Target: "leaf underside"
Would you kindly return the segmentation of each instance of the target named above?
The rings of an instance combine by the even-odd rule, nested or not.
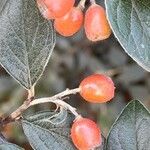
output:
[[[128,54],[141,66],[145,69],[145,70],[150,71],[150,1],[148,0],[106,0],[106,8],[109,22],[115,35],[120,43]]]
[[[24,132],[27,138],[33,149],[40,150],[56,150],[54,149],[61,150],[76,150],[71,140],[70,135],[70,128],[74,117],[65,110],[63,110],[63,111],[55,113],[53,112],[43,112],[23,120],[22,119],[22,124]]]
[[[51,22],[44,19],[40,14],[36,4],[35,0],[7,0],[7,1],[1,10],[0,19],[0,62],[2,66],[6,69],[9,74],[13,77],[23,86],[29,90],[38,80],[42,74],[48,62],[55,44],[55,34]]]
[[[123,111],[112,127],[112,128],[107,139],[106,146],[106,150],[149,150],[150,148],[150,114],[146,108],[140,102],[136,100],[129,103]]]

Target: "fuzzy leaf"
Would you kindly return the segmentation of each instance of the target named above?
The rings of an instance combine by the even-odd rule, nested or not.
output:
[[[109,134],[106,144],[106,150],[149,150],[150,148],[150,114],[147,109],[143,106],[143,104],[136,100],[137,101],[131,101],[125,108],[119,117],[115,122]]]
[[[4,7],[5,7],[5,3],[6,5],[7,0],[1,0],[0,3],[0,16],[2,12]]]
[[[51,22],[44,19],[40,14],[36,4],[36,0],[8,0],[4,6],[1,10],[0,21],[0,62],[2,66],[6,69],[9,74],[13,77],[22,85],[26,88],[29,89],[36,83],[42,74],[48,62],[55,44],[55,34]]]
[[[110,22],[113,31],[118,40],[128,54],[141,66],[145,69],[145,70],[150,71],[150,20],[150,1],[148,0],[106,0],[106,8],[109,22]]]
[[[27,138],[33,149],[40,150],[55,150],[53,149],[62,150],[75,150],[75,148],[71,141],[70,136],[70,127],[72,123],[73,119],[73,117],[65,110],[63,110],[63,111],[55,113],[53,112],[43,112],[27,118],[22,120],[22,124],[24,132]]]

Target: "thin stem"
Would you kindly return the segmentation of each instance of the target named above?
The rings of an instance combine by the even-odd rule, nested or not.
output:
[[[24,102],[21,106],[7,117],[2,119],[0,123],[3,125],[14,121],[20,119],[21,116],[24,111],[30,107],[38,104],[44,103],[51,102],[64,107],[65,108],[69,110],[76,116],[78,116],[78,112],[77,114],[76,109],[71,106],[62,100],[64,97],[72,94],[76,94],[76,93],[80,92],[80,88],[75,88],[77,89],[67,89],[64,91],[51,97],[43,98],[35,99],[34,101],[34,97],[30,97],[30,99],[28,99],[25,101]]]
[[[85,7],[85,4],[86,0],[80,0],[80,1],[77,7],[81,8],[83,11]]]
[[[77,88],[73,89],[67,89],[64,91],[49,98],[55,100],[56,99],[60,99],[66,96],[73,94],[79,93],[80,92],[80,88]]]
[[[70,111],[71,113],[75,115],[75,117],[78,117],[79,115],[76,110],[77,109],[73,107],[67,103],[61,100],[57,100],[57,104],[58,104],[64,107]]]
[[[67,109],[70,110],[76,117],[80,114],[77,113],[75,108],[71,106],[67,103],[61,100],[62,98],[71,94],[75,94],[79,92],[80,92],[80,88],[75,88],[77,89],[71,89],[73,90],[66,89],[65,91],[60,93],[56,95],[51,97],[43,98],[36,99],[30,103],[30,106],[33,106],[38,104],[47,103],[49,102],[54,103],[58,105],[62,106]]]
[[[49,102],[54,102],[55,100],[62,99],[64,97],[69,95],[78,93],[80,90],[79,88],[75,88],[77,89],[73,89],[71,90],[67,89],[64,91],[54,96],[50,97],[36,99],[33,101],[32,101],[30,105],[32,106],[41,103],[39,104]]]
[[[31,88],[31,89],[28,90],[28,99],[30,99],[30,98],[35,96],[35,89],[33,85]]]
[[[66,109],[70,110],[71,113],[72,111],[72,115],[73,113],[76,117],[80,115],[76,112],[76,108],[73,107],[67,103],[62,100],[58,99],[53,100],[50,98],[39,98],[41,99],[36,99],[30,103],[30,106],[32,106],[43,103],[50,103],[48,102],[52,103],[56,103],[54,104],[61,106]]]

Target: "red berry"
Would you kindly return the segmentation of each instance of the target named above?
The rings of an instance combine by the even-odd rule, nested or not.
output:
[[[44,15],[47,19],[50,18],[48,19],[53,19],[57,18],[62,17],[68,12],[69,12],[74,5],[75,1],[76,0],[38,0],[38,5],[40,6],[40,10],[43,10],[41,9],[45,10],[43,14],[43,17]]]
[[[49,19],[54,19],[54,17],[51,12],[52,11],[49,11],[45,3],[44,4],[44,0],[37,0],[37,4],[40,11],[44,18]]]
[[[59,18],[55,19],[54,26],[57,32],[62,35],[65,36],[71,36],[77,32],[81,27],[83,22],[83,14],[82,10],[78,7],[73,7],[66,15],[61,18]]]
[[[97,41],[107,39],[111,34],[111,30],[107,20],[106,15],[104,8],[99,5],[95,4],[92,4],[88,9],[85,14],[85,19],[84,26],[86,35],[89,40],[93,41]]]
[[[95,74],[93,75],[92,75],[84,79],[80,84],[80,95],[86,100],[90,102],[97,103],[101,103],[109,101],[114,97],[114,91],[115,89],[113,81],[108,77],[104,75],[100,74]]]
[[[82,117],[78,118],[74,121],[74,122],[71,129],[71,137],[74,144],[79,150],[88,150],[93,149],[101,145],[102,141],[101,134],[101,132],[99,128],[96,123],[91,120],[86,118],[80,118]]]

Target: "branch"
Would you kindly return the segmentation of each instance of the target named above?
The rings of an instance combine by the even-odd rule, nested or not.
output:
[[[35,97],[31,97],[31,98],[26,100],[21,106],[7,117],[6,117],[2,119],[1,118],[0,124],[3,125],[7,124],[11,122],[13,122],[21,118],[22,113],[30,107],[38,104],[47,103],[49,102],[54,103],[59,106],[65,107],[64,108],[69,110],[76,116],[78,116],[78,113],[77,113],[75,108],[71,106],[67,103],[63,101],[64,98],[69,95],[78,93],[80,90],[80,88],[75,88],[77,89],[67,89],[64,91],[51,97],[42,98],[36,99],[33,98]]]
[[[54,96],[50,97],[36,99],[33,101],[32,101],[30,105],[32,106],[38,104],[49,102],[53,102],[59,99],[63,99],[65,97],[69,95],[78,93],[80,90],[79,88],[75,88],[77,89],[73,89],[69,90],[71,89],[66,89],[66,90]]]
[[[86,0],[81,0],[78,5],[77,7],[81,8],[81,10],[84,10],[85,6],[85,4]]]
[[[96,4],[96,1],[94,0],[90,0],[91,4]]]

